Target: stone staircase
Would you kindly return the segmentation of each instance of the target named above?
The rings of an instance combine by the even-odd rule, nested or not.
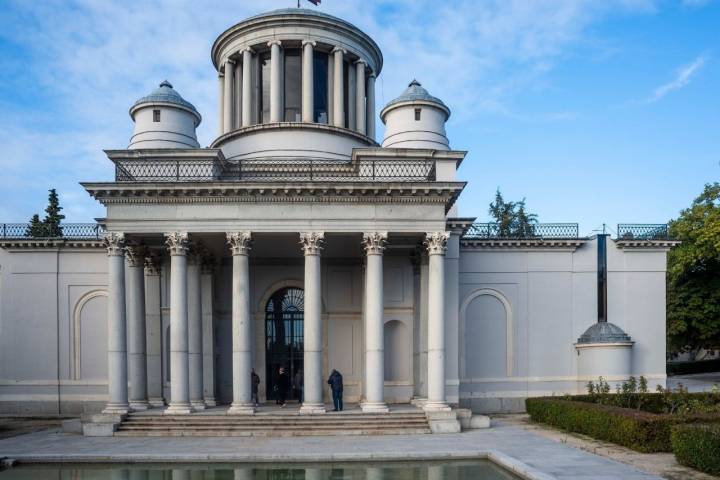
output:
[[[152,415],[131,413],[117,426],[114,436],[204,437],[247,436],[280,437],[324,435],[382,435],[405,434],[431,434],[430,425],[426,416],[422,411],[405,411],[382,414],[350,413],[315,415],[302,415],[295,413],[275,413],[271,415],[261,415],[239,416],[220,414],[178,415]]]

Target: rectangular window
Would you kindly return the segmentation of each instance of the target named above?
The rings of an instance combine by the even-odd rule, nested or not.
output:
[[[328,54],[315,51],[313,57],[313,68],[314,86],[313,84],[314,109],[313,116],[314,122],[321,123],[328,123]]]
[[[160,110],[155,109],[154,111],[153,109],[153,122],[160,122],[160,116],[161,114]]]
[[[416,108],[414,111],[415,117],[415,121],[420,121],[421,119],[421,110],[420,108]]]
[[[302,96],[302,61],[299,49],[285,49],[284,54],[284,120],[290,122],[298,122],[302,120],[302,112],[301,108]]]

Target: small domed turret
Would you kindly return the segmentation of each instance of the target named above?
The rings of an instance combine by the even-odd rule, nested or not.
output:
[[[201,121],[201,116],[192,104],[183,99],[166,79],[159,86],[148,95],[139,99],[130,109],[129,113],[135,124],[134,132],[128,149],[172,148],[199,148],[195,130]]]
[[[388,103],[380,113],[381,119],[386,126],[384,139],[382,143],[382,148],[409,148],[422,149],[449,150],[449,142],[446,136],[445,123],[450,115],[450,110],[441,100],[429,94],[417,80],[413,80],[401,95]]]

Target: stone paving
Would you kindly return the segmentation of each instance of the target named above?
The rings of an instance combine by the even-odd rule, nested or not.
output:
[[[521,426],[499,421],[490,429],[443,435],[407,435],[348,437],[233,438],[91,438],[51,431],[38,432],[0,440],[0,457],[14,458],[21,461],[104,462],[130,463],[137,462],[245,462],[290,461],[301,462],[375,460],[403,460],[441,458],[474,458],[488,453],[512,457],[532,469],[558,479],[621,479],[635,480],[660,478],[606,458],[567,445],[526,430]]]

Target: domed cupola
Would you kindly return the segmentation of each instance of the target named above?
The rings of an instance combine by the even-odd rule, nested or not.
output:
[[[449,150],[449,142],[446,136],[445,123],[450,115],[450,110],[441,100],[431,95],[417,80],[413,80],[401,95],[388,103],[380,113],[381,119],[386,126],[382,148],[409,148],[422,149]]]
[[[200,148],[196,135],[196,128],[201,122],[201,116],[194,106],[180,95],[166,79],[154,90],[148,95],[138,99],[130,109],[129,113],[135,124],[134,132],[127,149],[174,148]]]

